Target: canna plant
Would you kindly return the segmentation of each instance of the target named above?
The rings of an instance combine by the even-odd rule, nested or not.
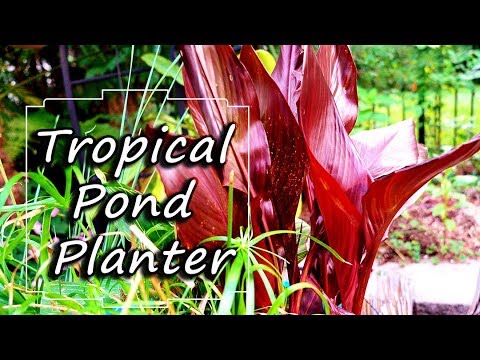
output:
[[[427,182],[445,169],[471,156],[480,149],[480,135],[443,155],[427,160],[427,149],[416,141],[413,121],[409,120],[384,128],[352,134],[358,111],[355,64],[347,46],[322,46],[316,51],[310,46],[283,46],[276,66],[271,76],[265,69],[251,46],[244,46],[238,58],[230,46],[181,46],[181,53],[184,64],[183,75],[188,103],[198,134],[219,137],[224,126],[233,121],[237,127],[225,167],[220,169],[195,167],[158,168],[168,195],[178,191],[186,179],[196,177],[198,185],[190,204],[195,216],[176,226],[178,238],[188,247],[194,247],[206,238],[227,233],[228,187],[233,172],[233,230],[251,224],[254,236],[273,230],[293,230],[296,210],[301,193],[310,214],[311,235],[322,242],[313,242],[302,270],[298,267],[296,239],[292,234],[285,234],[268,237],[257,245],[265,251],[258,258],[258,263],[273,264],[281,272],[284,265],[272,253],[285,257],[290,285],[305,281],[329,297],[332,312],[360,313],[373,264],[380,243],[387,238],[390,224],[408,205],[417,199]],[[306,289],[292,294],[289,312],[304,314],[325,312],[318,292]],[[266,274],[268,281],[260,281],[260,274],[255,274],[255,300],[258,308],[271,306],[269,291],[277,292],[280,287],[275,278]],[[331,252],[319,245],[326,242],[346,261],[333,257]],[[245,108],[228,106],[218,98],[228,99],[229,105],[249,106],[249,117]],[[222,246],[219,242],[208,242],[207,246]],[[246,215],[249,196],[251,216]],[[149,128],[147,134],[156,130]]]
[[[177,234],[187,248],[195,246],[206,238],[227,233],[228,216],[228,201],[227,196],[230,176],[233,172],[234,205],[233,210],[233,237],[238,237],[239,228],[249,226],[248,197],[249,190],[251,205],[251,228],[254,236],[273,230],[292,230],[295,223],[295,216],[304,180],[306,165],[305,143],[299,126],[279,88],[267,72],[251,46],[244,46],[239,59],[230,46],[181,46],[181,53],[184,64],[183,75],[188,103],[199,136],[210,135],[219,139],[225,126],[232,121],[237,125],[224,168],[178,166],[174,168],[158,167],[167,194],[179,191],[183,183],[190,178],[197,178],[197,186],[190,203],[190,207],[195,215],[185,222],[176,224]],[[289,263],[296,264],[296,242],[293,234],[283,234],[260,241],[256,246],[264,250],[258,257],[258,263],[269,266],[273,265],[281,272],[283,265],[272,252],[284,257]],[[277,279],[269,272],[262,274],[267,281],[261,279],[261,272],[255,272],[255,305],[260,308],[270,306],[272,298],[268,292],[278,293],[280,286]],[[213,99],[227,99],[230,105],[248,105],[250,109],[227,106],[226,101]],[[205,246],[222,246],[220,242],[209,243]],[[154,129],[147,128],[147,135],[156,133]]]
[[[336,261],[314,243],[308,255],[301,278],[319,287],[331,298],[349,312],[360,313],[368,281],[379,245],[388,235],[388,230],[392,222],[408,205],[416,200],[427,182],[444,170],[470,157],[480,149],[480,135],[443,155],[427,161],[427,149],[416,141],[413,121],[408,120],[385,128],[361,132],[350,137],[357,116],[356,67],[347,46],[321,46],[316,54],[312,47],[284,47],[273,75],[294,110],[306,141],[308,158],[308,170],[305,193],[311,214],[312,234],[322,239],[335,249],[349,264]],[[316,312],[319,304],[315,297],[297,292],[290,311],[301,313]]]

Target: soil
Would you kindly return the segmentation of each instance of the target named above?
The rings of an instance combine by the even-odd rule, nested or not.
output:
[[[421,244],[421,258],[435,257],[439,260],[446,260],[452,262],[462,261],[468,258],[479,258],[480,252],[480,188],[468,188],[463,191],[471,205],[453,209],[448,212],[448,217],[456,222],[456,226],[453,231],[449,231],[440,217],[432,215],[432,208],[444,200],[426,193],[413,205],[408,210],[409,217],[398,217],[392,225],[390,233],[401,234],[400,240],[406,243],[415,240]],[[391,239],[381,245],[377,259],[380,264],[391,261],[415,261],[407,250],[393,246]],[[458,246],[457,253],[448,250],[443,252],[439,251],[442,244],[447,246],[450,240],[456,241]],[[449,207],[454,205],[456,200],[450,199]],[[412,225],[412,218],[419,222]]]

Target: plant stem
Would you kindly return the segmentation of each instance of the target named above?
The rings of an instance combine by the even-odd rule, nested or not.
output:
[[[229,248],[231,245],[232,236],[233,228],[233,192],[234,176],[234,172],[233,169],[230,173],[229,178],[229,182],[228,203],[228,219],[227,240],[227,247]]]
[[[423,91],[421,91],[419,95],[419,99],[418,103],[421,108],[421,113],[419,117],[419,122],[418,133],[419,143],[424,144],[425,144],[426,137],[425,126],[425,122],[426,122],[424,105],[425,101],[425,95]]]
[[[455,147],[457,143],[457,131],[458,121],[457,116],[458,118],[458,90],[459,89],[455,88],[454,93],[454,120],[453,139],[453,146]]]
[[[475,123],[474,118],[475,120],[475,112],[474,108],[475,96],[475,87],[473,87],[471,91],[470,108],[470,122],[469,137],[471,137],[473,135],[474,131],[474,127]]]

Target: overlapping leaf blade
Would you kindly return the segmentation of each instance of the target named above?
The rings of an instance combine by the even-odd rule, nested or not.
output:
[[[358,101],[356,81],[357,75],[357,70],[351,53],[347,45],[320,45],[317,54],[317,58],[328,86],[333,96],[338,111],[348,133],[352,131],[356,121],[358,112]]]
[[[405,203],[423,186],[434,177],[446,169],[467,159],[480,150],[480,134],[469,141],[445,154],[428,160],[420,164],[415,165],[396,171],[377,180],[373,183],[363,200],[364,210],[363,216],[366,250],[366,256],[362,264],[360,278],[362,280],[357,291],[354,309],[355,313],[360,311],[367,283],[376,253],[386,231],[394,218]]]
[[[359,154],[363,160],[373,178],[377,178],[404,167],[416,164],[421,160],[425,160],[419,150],[415,135],[415,126],[413,120],[406,120],[386,127],[370,130],[358,132],[351,137],[354,144]]]
[[[190,249],[196,246],[201,241],[214,235],[225,235],[227,232],[228,201],[225,189],[221,183],[217,172],[214,167],[204,167],[200,166],[190,167],[183,165],[179,165],[174,168],[168,168],[157,166],[159,172],[167,194],[169,196],[180,191],[186,182],[192,179],[196,179],[196,186],[189,204],[189,208],[192,212],[192,216],[186,221],[179,221],[176,223],[177,235],[182,241],[183,245]],[[215,246],[215,243],[207,243],[206,246],[211,247]]]
[[[260,120],[258,101],[250,76],[230,46],[207,46],[185,45],[180,47],[184,63],[183,74],[188,104],[199,135],[211,135],[218,140],[227,124],[232,122],[236,123],[236,129],[226,163],[223,169],[222,183],[227,186],[231,169],[235,174],[235,180],[234,187],[247,193],[248,175],[248,157],[250,153],[250,179],[254,188],[250,190],[255,194],[255,189],[264,188],[266,180],[266,171],[270,164],[270,159],[266,135]]]
[[[320,207],[329,245],[337,251],[341,257],[352,264],[347,264],[334,260],[335,268],[338,284],[342,297],[342,303],[346,309],[350,309],[352,304],[356,288],[355,284],[357,280],[359,263],[358,255],[360,247],[364,245],[361,239],[361,218],[360,214],[350,201],[338,184],[318,162],[312,154],[310,157],[310,166],[312,178],[315,186],[314,188],[316,199]],[[317,274],[319,277],[327,274]],[[329,293],[332,298],[335,294]]]
[[[306,143],[312,154],[323,167],[338,183],[358,210],[361,211],[361,198],[367,191],[372,180],[364,164],[360,158],[346,131],[335,106],[334,100],[326,83],[312,47],[308,46],[305,50],[304,70],[301,88],[302,90],[299,102],[299,117]]]
[[[304,180],[306,161],[305,143],[300,129],[288,104],[274,80],[268,74],[251,46],[243,46],[240,59],[251,75],[259,101],[261,119],[267,135],[271,158],[267,187],[260,194],[264,201],[272,201],[275,212],[269,211],[266,221],[270,225],[278,223],[277,227],[270,226],[268,230],[280,229],[289,230],[293,228],[296,211]],[[295,239],[286,235],[281,237],[283,246],[286,252],[287,260],[293,264],[296,253],[296,246]]]
[[[297,102],[300,96],[300,86],[302,77],[303,49],[301,45],[282,45],[277,64],[272,74],[272,78],[274,79],[291,108],[293,114],[298,120],[297,108],[298,110]]]

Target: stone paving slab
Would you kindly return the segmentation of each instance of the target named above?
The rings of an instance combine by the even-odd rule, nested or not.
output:
[[[410,279],[412,286],[412,295],[415,304],[430,304],[429,306],[439,305],[438,309],[443,307],[440,305],[450,305],[454,306],[463,305],[462,309],[471,305],[477,288],[477,282],[480,281],[480,261],[471,261],[463,263],[442,263],[435,265],[428,261],[424,262],[414,263],[403,266],[397,263],[389,263],[382,265],[376,266],[373,271],[385,273],[397,273],[401,276]],[[378,277],[372,276],[372,282],[368,287],[375,288]]]

